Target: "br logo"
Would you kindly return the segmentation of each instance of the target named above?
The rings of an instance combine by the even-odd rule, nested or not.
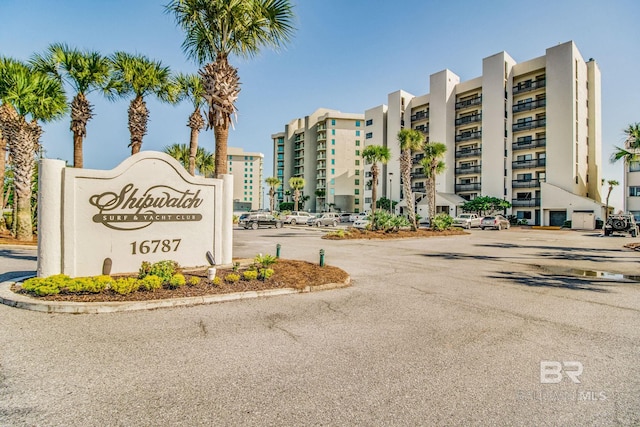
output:
[[[573,382],[577,384],[581,383],[578,377],[583,373],[583,366],[581,362],[575,361],[567,361],[563,362],[555,361],[540,361],[540,382],[544,384],[555,384],[560,383],[563,379],[563,374]]]

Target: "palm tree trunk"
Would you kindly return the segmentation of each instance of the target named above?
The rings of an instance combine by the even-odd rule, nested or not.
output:
[[[74,168],[83,168],[83,138],[78,132],[74,132],[73,138],[74,144]]]
[[[86,126],[88,121],[93,117],[91,105],[83,93],[78,93],[74,98],[71,104],[71,124],[70,129],[73,133],[74,149],[74,168],[83,168],[83,140],[86,135]]]
[[[377,193],[378,168],[375,163],[374,162],[371,168],[372,182],[372,206],[371,210],[374,214],[376,209]]]
[[[229,127],[228,123],[218,125],[214,126],[215,148],[215,172],[218,177],[222,175],[227,173],[227,146]]]
[[[294,211],[298,211],[299,194],[299,190],[295,189],[297,190],[294,190]]]
[[[198,145],[199,131],[203,128],[205,124],[201,114],[199,108],[196,108],[189,118],[188,126],[191,129],[190,136],[189,168],[188,169],[190,174],[193,176],[195,175],[196,163],[196,158],[198,149]]]
[[[33,241],[33,230],[31,206],[32,188],[32,179],[34,168],[34,162],[35,150],[42,130],[36,122],[27,123],[21,116],[21,121],[16,127],[16,131],[11,141],[10,147],[13,160],[15,193],[14,192],[15,215],[14,219],[16,240],[25,241]]]
[[[432,175],[429,179],[430,194],[429,195],[430,198],[429,203],[429,214],[430,220],[435,217],[436,213],[436,190],[435,175],[435,171],[432,171]]]
[[[7,145],[7,141],[3,134],[0,128],[0,189],[0,232],[6,231],[6,225],[4,216],[3,212],[6,202],[4,184],[6,169]]]
[[[140,152],[143,139],[147,132],[147,128],[149,113],[143,98],[140,96],[136,96],[136,98],[131,102],[128,113],[129,120],[130,140],[131,154],[133,155]]]
[[[406,207],[408,211],[409,221],[411,225],[411,230],[415,231],[417,228],[415,210],[415,205],[413,195],[411,191],[411,177],[410,177],[412,161],[411,156],[411,150],[405,150],[401,152],[400,161],[401,173],[403,182],[404,198],[407,206]]]

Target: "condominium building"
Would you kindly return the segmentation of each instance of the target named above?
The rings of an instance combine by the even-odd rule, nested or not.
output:
[[[300,209],[317,212],[331,210],[350,212],[362,212],[364,202],[363,193],[363,168],[361,150],[364,143],[364,115],[347,113],[321,108],[306,117],[295,119],[285,126],[285,131],[271,135],[274,146],[274,170],[278,179],[283,183],[277,190],[277,202],[292,201],[288,182],[291,177],[304,177],[305,185],[302,194],[310,198]]]
[[[255,210],[263,208],[263,166],[264,154],[256,152],[244,152],[242,148],[228,147],[227,151],[228,167],[228,173],[233,175],[233,191],[234,211],[244,211]]]
[[[430,75],[430,93],[416,96],[401,90],[388,95],[388,103],[365,111],[365,145],[373,144],[387,146],[392,151],[392,159],[382,170],[380,186],[383,195],[401,201],[402,195],[398,157],[400,153],[396,135],[401,128],[409,127],[423,132],[427,141],[441,142],[448,146],[445,159],[446,169],[436,180],[437,210],[457,215],[463,202],[479,196],[492,196],[510,201],[513,207],[507,212],[536,225],[561,225],[575,213],[591,212],[597,217],[605,217],[601,198],[601,125],[600,72],[595,59],[585,61],[572,41],[548,48],[544,56],[518,63],[505,52],[484,58],[482,64],[482,76],[463,82],[449,69]],[[420,200],[424,194],[426,178],[419,162],[423,154],[417,151],[414,155],[411,186],[417,197],[419,210],[424,217],[426,199]],[[365,190],[365,210],[372,204],[370,190]]]
[[[623,187],[625,192],[624,203],[624,211],[629,212],[633,214],[637,222],[640,222],[640,161],[633,161],[624,164],[624,178]],[[634,149],[630,147],[628,140],[625,144],[625,148],[633,151]],[[640,155],[640,151],[636,150],[635,149],[636,155]]]

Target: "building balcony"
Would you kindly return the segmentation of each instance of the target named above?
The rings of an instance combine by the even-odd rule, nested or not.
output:
[[[295,134],[294,142],[300,142],[304,141],[304,134],[297,134],[296,136]]]
[[[326,132],[322,132],[317,135],[317,141],[322,141],[326,140]]]
[[[300,160],[296,160],[295,162],[294,160],[294,167],[304,166],[302,165],[304,165],[304,161]]]
[[[456,184],[455,187],[455,191],[457,192],[472,191],[480,191],[481,189],[481,183],[477,182],[476,183]]]
[[[299,143],[295,143],[294,146],[294,150],[299,150],[304,148],[304,143],[300,142]]]
[[[317,130],[318,132],[326,130],[326,125],[325,123],[321,123],[317,125]]]
[[[415,172],[411,172],[410,175],[412,179],[417,179],[426,178],[426,175],[424,171]]]
[[[294,154],[294,159],[303,159],[304,157],[304,152],[302,151],[300,151]]]
[[[467,108],[473,106],[481,105],[482,103],[482,95],[479,95],[479,96],[461,101],[455,103],[455,110],[459,110],[465,108]]]
[[[541,199],[539,198],[531,198],[529,199],[512,199],[512,206],[515,207],[539,207]]]
[[[512,162],[512,169],[524,169],[531,168],[546,167],[546,158],[541,158],[539,159],[521,160]]]
[[[546,118],[543,118],[535,120],[531,120],[524,122],[520,122],[513,124],[512,129],[513,133],[514,132],[529,130],[547,126],[546,125]]]
[[[457,158],[461,158],[472,157],[481,156],[481,148],[474,148],[472,149],[462,149],[455,152],[455,157]]]
[[[299,167],[294,167],[294,175],[303,175],[304,173],[304,166],[297,166]]]
[[[415,164],[419,164],[421,160],[425,157],[424,154],[416,154],[412,159],[412,163]]]
[[[546,85],[546,77],[538,80],[530,80],[518,83],[517,85],[513,86],[513,95],[526,92],[545,87]]]
[[[475,166],[461,167],[455,168],[455,174],[459,175],[466,174],[477,174],[481,173],[481,165],[473,165]]]
[[[547,106],[546,105],[546,99],[541,99],[537,100],[534,100],[521,103],[514,104],[512,108],[512,113],[516,113],[524,111],[528,111]]]
[[[411,189],[412,192],[415,193],[426,193],[426,187],[422,186],[412,186]]]
[[[323,183],[317,183],[316,185],[316,189],[319,190],[324,190],[326,187],[327,186]]]
[[[429,131],[429,126],[427,125],[419,125],[420,126],[416,126],[414,129],[419,131],[423,133],[428,133]]]
[[[482,131],[478,131],[474,132],[465,132],[456,136],[455,139],[456,142],[468,141],[470,140],[481,139],[482,135]]]
[[[546,138],[539,138],[537,139],[533,139],[527,140],[517,141],[512,144],[512,150],[515,151],[520,150],[531,149],[541,147],[546,147]]]
[[[428,110],[426,111],[420,111],[415,114],[411,116],[411,121],[417,121],[429,118],[429,112]]]
[[[325,151],[326,149],[326,144],[324,143],[322,143],[317,145],[317,151]]]
[[[538,179],[532,179],[530,180],[513,180],[512,183],[512,188],[536,188],[540,187],[540,182],[542,182]]]
[[[316,170],[317,169],[318,170],[326,170],[326,163],[319,163],[318,162]]]
[[[323,160],[327,158],[326,154],[325,153],[322,153],[318,154],[316,159],[319,160]]]
[[[458,126],[467,124],[472,123],[481,122],[482,120],[482,114],[474,114],[476,115],[472,115],[461,117],[455,120],[455,125]]]

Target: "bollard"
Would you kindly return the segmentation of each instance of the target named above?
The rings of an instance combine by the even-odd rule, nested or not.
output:
[[[324,260],[325,253],[324,249],[320,249],[319,253],[320,257],[320,267],[323,267],[325,263]]]
[[[280,245],[279,242],[276,246],[276,258],[280,258],[281,243]]]

